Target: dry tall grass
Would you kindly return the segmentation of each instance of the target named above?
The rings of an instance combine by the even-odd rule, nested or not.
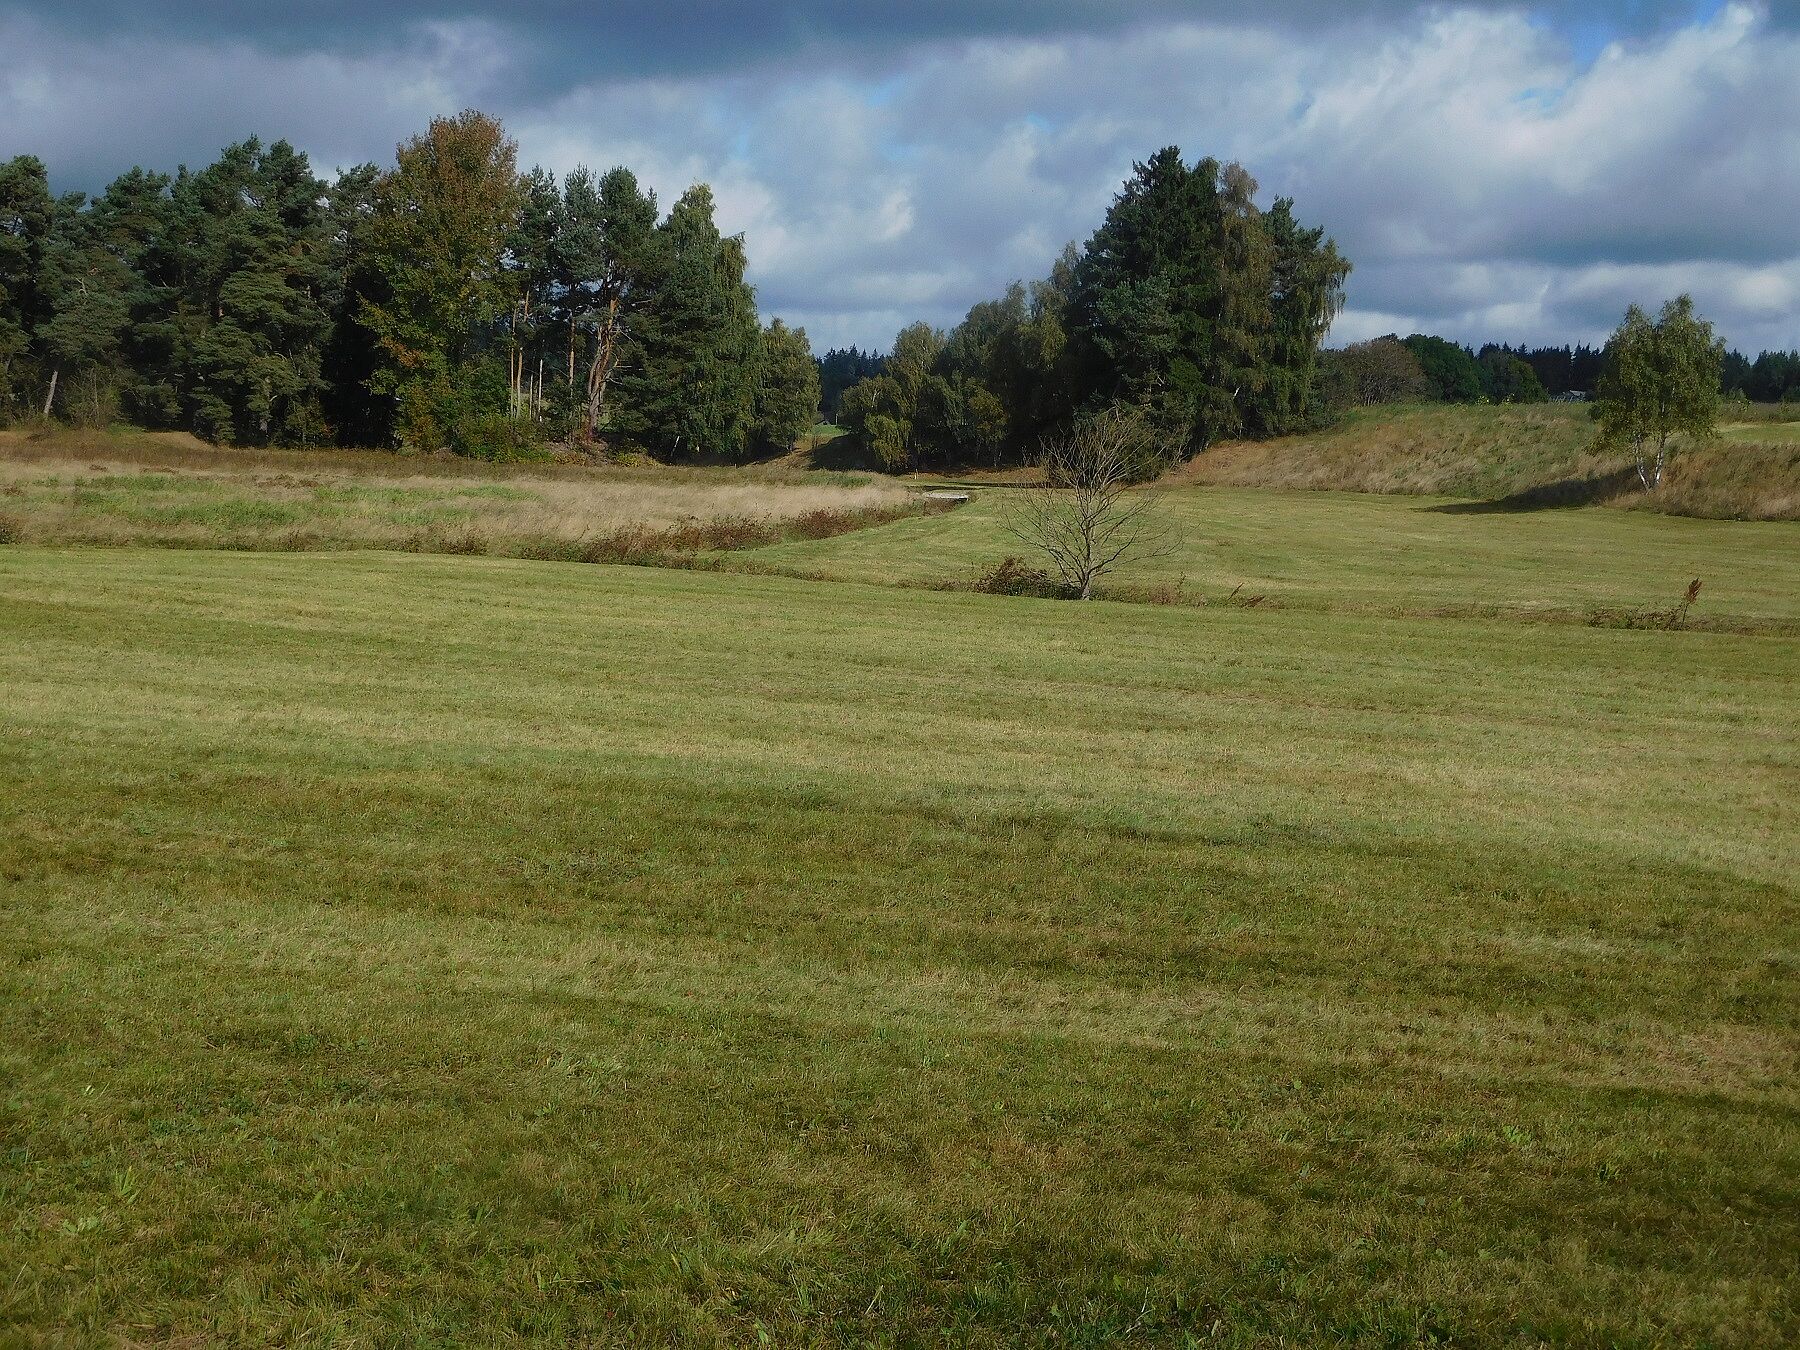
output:
[[[787,536],[813,537],[911,512],[917,499],[898,483],[877,476],[727,469],[685,470],[661,467],[497,466],[369,452],[241,451],[171,435],[74,433],[32,437],[0,432],[0,508],[10,536],[22,542],[292,550],[367,548],[581,557],[741,546]]]

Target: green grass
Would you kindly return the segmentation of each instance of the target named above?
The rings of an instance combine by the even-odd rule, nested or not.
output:
[[[0,1340],[256,1343],[1056,1343],[1776,1345],[1800,1336],[1791,1280],[1800,1234],[1798,645],[1783,638],[1313,612],[1061,604],[740,576],[365,553],[281,555],[10,548],[0,563]]]
[[[1791,444],[1800,443],[1800,417],[1793,421],[1776,421],[1770,420],[1742,422],[1731,421],[1732,413],[1728,408],[1723,415],[1725,419],[1720,426],[1720,435],[1732,441],[1768,444]]]
[[[1594,428],[1587,406],[1558,404],[1487,406],[1431,404],[1351,409],[1329,428],[1308,435],[1222,446],[1198,456],[1187,473],[1200,481],[1225,485],[1287,487],[1433,494],[1469,498],[1498,498],[1585,470]]]
[[[1706,519],[1800,519],[1800,456],[1779,417],[1784,409],[1767,405],[1726,405],[1722,438],[1704,446],[1679,447],[1665,482],[1656,493],[1643,493],[1627,455],[1595,449],[1591,406],[1579,404],[1470,406],[1434,405],[1355,409],[1321,432],[1269,441],[1221,445],[1203,453],[1176,471],[1173,481],[1224,486],[1433,495],[1533,506],[1593,503]]]
[[[1695,618],[1800,624],[1800,536],[1791,522],[1737,523],[1673,518],[1595,508],[1523,512],[1475,510],[1451,499],[1182,487],[1162,494],[1176,552],[1122,571],[1113,585],[1187,580],[1195,598],[1217,598],[1240,586],[1289,606],[1405,612],[1487,608],[1501,613],[1582,617],[1600,608],[1668,607],[1695,576],[1704,582]],[[1006,555],[1029,552],[1004,526],[1009,489],[973,489],[974,500],[955,511],[819,541],[778,545],[748,555],[759,562],[806,575],[846,580],[940,584],[969,579]]]

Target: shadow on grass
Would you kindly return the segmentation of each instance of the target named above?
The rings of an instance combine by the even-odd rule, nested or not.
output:
[[[1477,514],[1519,512],[1580,507],[1606,500],[1631,490],[1637,481],[1635,470],[1628,465],[1604,474],[1567,478],[1529,488],[1494,500],[1447,503],[1421,507],[1416,509],[1443,514]]]

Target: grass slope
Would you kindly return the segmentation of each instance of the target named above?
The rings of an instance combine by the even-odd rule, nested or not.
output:
[[[1494,623],[1037,602],[694,573],[373,554],[247,555],[0,549],[0,1215],[0,1325],[27,1339],[256,1342],[1173,1343],[1772,1345],[1800,1336],[1790,1279],[1800,1231],[1797,645],[1783,639]]]
[[[1192,488],[1168,489],[1163,498],[1176,546],[1174,553],[1120,572],[1114,586],[1188,580],[1195,596],[1217,598],[1240,585],[1286,605],[1415,613],[1472,609],[1524,616],[1585,617],[1597,609],[1668,607],[1694,576],[1704,581],[1696,618],[1793,626],[1800,622],[1800,539],[1786,522],[1732,523],[1588,509],[1529,512],[1486,511],[1458,501],[1394,496]],[[929,585],[968,580],[1006,555],[1029,552],[1004,526],[1008,489],[976,489],[971,502],[948,514],[911,520],[822,541],[789,543],[756,550],[747,556],[771,567],[832,579]]]
[[[1525,506],[1598,502],[1692,516],[1755,519],[1800,519],[1800,445],[1791,422],[1778,421],[1781,408],[1724,409],[1719,440],[1681,452],[1658,493],[1644,494],[1626,458],[1592,451],[1593,423],[1586,405],[1461,406],[1441,405],[1356,409],[1331,428],[1309,435],[1219,446],[1197,457],[1172,474],[1173,483],[1431,495],[1500,501]]]

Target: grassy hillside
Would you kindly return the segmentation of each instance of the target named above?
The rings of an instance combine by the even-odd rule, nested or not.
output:
[[[1589,618],[1596,610],[1669,605],[1695,576],[1704,582],[1696,618],[1800,624],[1800,541],[1792,524],[1719,522],[1598,509],[1516,512],[1438,498],[1183,487],[1163,493],[1163,508],[1173,528],[1174,552],[1120,573],[1110,584],[1113,591],[1185,581],[1187,598],[1217,600],[1239,587],[1287,606],[1421,613],[1475,609],[1529,617]],[[758,563],[812,577],[921,585],[965,583],[1005,556],[1028,551],[1004,529],[1010,488],[974,488],[972,501],[952,512],[814,542],[795,542],[756,550],[744,556]]]
[[[1800,650],[1790,639],[1498,623],[1028,601],[679,572],[361,553],[280,555],[0,548],[0,1184],[0,1338],[209,1342],[1072,1343],[1779,1344],[1800,1336],[1790,1281],[1800,1230],[1799,754],[1792,710]]]
[[[1791,433],[1796,423],[1773,420],[1782,410],[1726,411],[1719,442],[1683,452],[1659,493],[1644,495],[1626,459],[1592,452],[1593,425],[1587,406],[1550,404],[1500,407],[1432,406],[1359,409],[1323,432],[1271,441],[1222,445],[1196,457],[1171,477],[1178,483],[1436,495],[1509,502],[1522,507],[1603,502],[1696,516],[1754,519],[1800,519],[1800,444]]]

